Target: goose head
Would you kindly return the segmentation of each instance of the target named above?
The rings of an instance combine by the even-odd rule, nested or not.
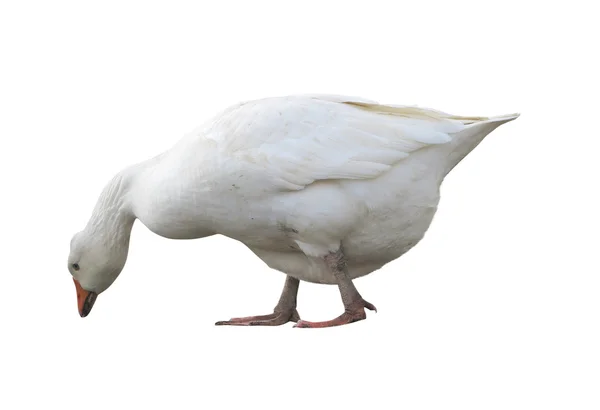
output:
[[[71,274],[76,288],[78,309],[81,317],[86,317],[90,312],[98,295],[108,289],[120,274],[126,262],[128,250],[128,242],[119,241],[117,238],[99,233],[92,233],[85,230],[74,235],[71,241],[68,263],[68,269]]]

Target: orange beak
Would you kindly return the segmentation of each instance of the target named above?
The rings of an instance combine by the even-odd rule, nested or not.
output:
[[[97,295],[95,292],[91,292],[83,289],[80,284],[77,280],[73,279],[76,288],[78,307],[79,313],[81,317],[86,317],[90,312],[92,308],[97,297]]]

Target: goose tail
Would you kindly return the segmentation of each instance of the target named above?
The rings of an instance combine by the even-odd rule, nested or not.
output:
[[[450,144],[450,152],[448,156],[448,163],[444,174],[448,174],[461,160],[481,143],[485,137],[501,125],[517,119],[521,114],[518,113],[504,115],[491,117],[468,117],[452,116],[451,119],[460,121],[464,124],[464,128],[452,135],[452,141]]]

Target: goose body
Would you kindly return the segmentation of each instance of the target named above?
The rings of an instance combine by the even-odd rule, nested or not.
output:
[[[516,118],[517,114],[498,117],[460,117],[433,110],[406,106],[383,105],[359,98],[322,95],[301,95],[255,100],[232,106],[182,139],[170,150],[150,160],[134,165],[119,173],[104,190],[87,227],[74,238],[69,262],[82,267],[79,242],[84,242],[94,230],[124,231],[112,234],[112,243],[102,244],[106,248],[127,247],[132,224],[136,218],[157,235],[175,239],[191,239],[221,234],[242,242],[270,267],[286,274],[292,286],[299,281],[339,285],[344,298],[337,267],[343,261],[343,276],[349,280],[371,273],[408,251],[422,239],[436,212],[443,178],[496,127]],[[100,274],[86,274],[72,271],[81,292],[102,292],[114,279],[99,280]],[[117,250],[106,258],[122,259],[113,270],[121,270],[125,262]]]

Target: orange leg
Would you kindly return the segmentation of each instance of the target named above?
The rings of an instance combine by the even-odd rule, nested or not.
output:
[[[332,320],[320,322],[311,322],[302,320],[298,321],[294,327],[303,328],[319,328],[337,326],[347,324],[366,319],[365,308],[376,312],[375,306],[363,299],[350,279],[348,278],[345,258],[341,249],[326,256],[325,260],[336,278],[345,309],[343,314]]]
[[[296,302],[299,283],[298,279],[287,276],[285,284],[279,301],[272,314],[235,318],[233,318],[228,321],[220,321],[214,324],[217,325],[250,326],[275,326],[282,325],[290,321],[295,322],[301,320],[296,309]]]

